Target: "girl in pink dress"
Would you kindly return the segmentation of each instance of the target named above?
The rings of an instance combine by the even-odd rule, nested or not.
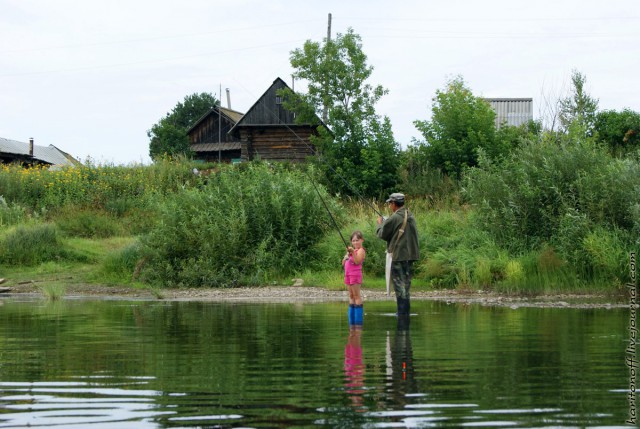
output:
[[[363,325],[363,304],[361,296],[362,276],[362,264],[365,260],[366,252],[362,245],[364,239],[361,231],[354,231],[351,235],[351,242],[352,246],[347,247],[347,252],[342,261],[345,273],[344,281],[349,291],[349,324]]]

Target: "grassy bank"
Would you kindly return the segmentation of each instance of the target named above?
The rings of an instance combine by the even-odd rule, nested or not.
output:
[[[322,202],[326,203],[346,238],[355,229],[363,231],[368,256],[365,265],[365,288],[384,289],[384,243],[374,236],[376,215],[370,204],[354,199],[335,199],[321,189],[321,200],[309,176],[289,165],[246,164],[238,166],[220,166],[203,174],[193,174],[193,164],[164,162],[148,166],[87,166],[71,170],[54,171],[2,166],[0,175],[0,277],[10,278],[11,283],[32,280],[49,282],[124,285],[139,288],[184,287],[230,287],[244,285],[291,284],[293,278],[302,278],[306,285],[343,289],[340,261],[345,248]],[[476,201],[488,198],[483,189],[499,189],[506,195],[510,186],[492,183],[497,174],[476,178],[477,188],[452,188],[448,194],[413,198],[407,202],[418,222],[422,256],[415,266],[414,289],[492,290],[502,293],[531,294],[574,292],[622,293],[627,274],[627,253],[635,245],[630,233],[635,225],[626,214],[619,217],[630,225],[607,225],[605,221],[590,221],[588,212],[581,212],[581,222],[565,220],[551,226],[547,237],[520,234],[515,211],[507,212],[512,222],[500,229],[498,215]],[[611,172],[625,178],[637,171],[624,164]],[[626,210],[618,192],[615,211]],[[583,176],[577,175],[585,189],[580,195],[584,196],[589,188]],[[588,200],[596,211],[598,206],[593,198]],[[561,241],[553,228],[564,234]],[[600,187],[593,188],[602,199]],[[493,201],[495,208],[505,201]],[[510,208],[517,207],[514,196]]]

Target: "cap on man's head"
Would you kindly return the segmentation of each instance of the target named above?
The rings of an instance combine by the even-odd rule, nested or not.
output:
[[[405,196],[401,193],[392,193],[386,201],[387,203],[392,202],[400,203],[404,203]]]

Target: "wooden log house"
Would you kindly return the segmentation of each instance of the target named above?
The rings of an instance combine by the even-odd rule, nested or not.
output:
[[[239,162],[241,158],[241,143],[239,139],[228,133],[244,115],[241,113],[224,107],[216,106],[200,118],[187,132],[190,142],[190,147],[194,154],[194,159],[206,162]]]
[[[277,91],[289,87],[281,78],[277,78],[266,92],[265,92],[229,132],[241,142],[241,157],[243,161],[250,161],[255,159],[279,161],[304,162],[308,156],[315,155],[315,150],[310,141],[310,136],[317,134],[317,126],[296,124],[294,112],[287,110],[282,104],[282,100]]]

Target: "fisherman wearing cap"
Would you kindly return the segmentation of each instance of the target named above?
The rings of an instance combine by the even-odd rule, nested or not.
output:
[[[376,235],[387,242],[387,250],[388,270],[395,292],[397,304],[397,315],[407,317],[410,313],[410,289],[413,270],[413,262],[419,260],[419,246],[416,220],[405,206],[405,196],[401,193],[392,193],[386,201],[393,213],[388,219],[378,217],[377,222]]]

